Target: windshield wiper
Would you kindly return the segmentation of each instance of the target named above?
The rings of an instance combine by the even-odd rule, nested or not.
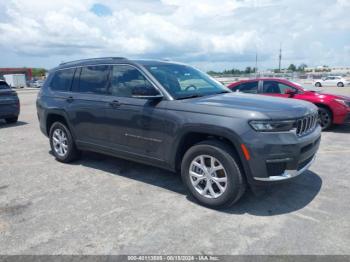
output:
[[[190,95],[177,98],[177,100],[187,99],[201,97],[204,95],[198,94],[192,94]]]
[[[232,92],[225,90],[215,93],[216,94],[231,93]]]

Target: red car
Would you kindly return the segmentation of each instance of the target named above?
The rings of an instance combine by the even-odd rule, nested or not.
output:
[[[342,124],[346,122],[350,123],[350,97],[336,95],[307,90],[298,84],[284,79],[272,78],[259,78],[255,79],[245,80],[229,84],[228,87],[233,91],[256,94],[260,94],[272,96],[299,99],[311,102],[319,107],[320,124],[323,130],[330,128],[334,124]]]

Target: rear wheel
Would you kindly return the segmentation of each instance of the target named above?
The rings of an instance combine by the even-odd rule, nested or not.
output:
[[[321,87],[322,86],[320,82],[316,82],[315,85],[317,87]]]
[[[66,125],[60,122],[57,122],[53,123],[50,129],[50,133],[49,135],[52,152],[57,160],[61,162],[67,163],[71,162],[79,157],[80,153],[77,149],[70,131]]]
[[[326,108],[322,107],[319,107],[319,111],[318,109],[319,115],[319,122],[322,129],[322,130],[326,130],[330,128],[332,125],[332,114],[330,110]]]
[[[12,123],[16,123],[18,120],[18,115],[17,117],[5,118],[6,123],[11,124]]]
[[[181,166],[181,173],[183,181],[191,195],[203,205],[211,207],[218,207],[229,206],[237,202],[244,192],[246,186],[244,178],[236,159],[229,146],[219,141],[207,140],[191,147],[185,154]]]
[[[344,84],[342,82],[338,82],[337,85],[337,87],[344,87]]]

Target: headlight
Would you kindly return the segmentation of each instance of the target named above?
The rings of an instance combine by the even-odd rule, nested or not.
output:
[[[280,121],[268,120],[256,120],[248,122],[250,125],[254,130],[262,132],[280,132],[289,131],[295,128],[295,123],[297,123],[293,120]]]
[[[333,99],[339,103],[341,103],[341,104],[346,106],[349,107],[350,107],[350,101],[345,100],[341,99]]]

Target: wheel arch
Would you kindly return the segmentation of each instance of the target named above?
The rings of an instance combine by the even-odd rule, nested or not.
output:
[[[239,167],[241,168],[244,175],[250,174],[248,167],[243,154],[240,149],[241,143],[239,136],[231,131],[224,128],[220,128],[220,131],[217,126],[215,129],[208,127],[201,127],[200,130],[197,128],[190,128],[185,130],[179,135],[174,144],[175,151],[171,157],[171,163],[173,167],[176,171],[180,169],[182,160],[185,153],[190,147],[203,141],[208,140],[216,140],[229,144],[233,154],[237,160]]]
[[[46,119],[46,127],[45,125],[46,130],[45,130],[47,135],[49,135],[52,124],[56,122],[61,122],[66,125],[68,129],[72,132],[69,123],[65,114],[65,113],[58,110],[55,110],[48,113],[47,112]]]
[[[315,102],[317,103],[313,103],[318,107],[320,107],[328,109],[331,113],[332,114],[332,118],[334,118],[334,113],[331,107],[326,104],[322,103],[321,103]]]

